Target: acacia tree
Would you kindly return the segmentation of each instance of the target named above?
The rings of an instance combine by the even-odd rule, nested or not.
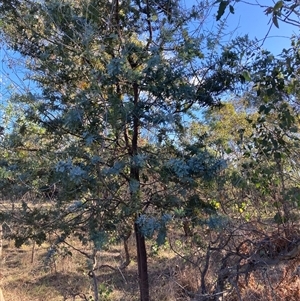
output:
[[[150,212],[161,221],[159,237],[163,237],[165,232],[164,213],[181,206],[184,201],[187,189],[193,189],[193,178],[203,176],[203,157],[193,153],[181,160],[174,160],[179,152],[170,153],[170,149],[178,148],[179,139],[171,139],[174,135],[183,131],[182,117],[195,108],[217,104],[219,95],[231,88],[239,76],[240,70],[235,55],[226,49],[218,56],[200,52],[205,39],[189,29],[190,22],[202,22],[206,7],[205,3],[189,10],[180,5],[180,1],[154,1],[150,0],[120,1],[85,0],[67,1],[14,1],[1,1],[0,14],[4,21],[1,25],[1,31],[8,45],[27,59],[27,64],[40,93],[16,95],[14,101],[22,104],[26,117],[23,125],[15,127],[15,131],[8,134],[8,140],[23,133],[24,138],[30,131],[32,122],[40,128],[34,135],[47,138],[36,153],[42,152],[50,164],[40,173],[47,175],[48,187],[58,186],[58,190],[53,207],[32,211],[25,203],[23,213],[44,239],[47,232],[57,228],[61,231],[60,242],[72,233],[80,238],[82,242],[93,241],[96,248],[101,248],[108,234],[121,228],[126,233],[128,224],[133,224],[136,237],[141,300],[149,300],[145,231],[148,219],[144,217]],[[31,177],[25,177],[26,187],[32,187],[32,181],[39,177],[37,172],[32,172]],[[30,152],[29,146],[22,143],[22,152]],[[27,237],[33,236],[29,230]]]
[[[244,1],[236,0],[232,1],[222,0],[218,0],[214,3],[219,3],[218,8],[217,16],[217,20],[221,19],[228,8],[229,12],[233,14],[235,11],[235,7],[239,8],[237,4],[240,2],[243,4],[248,5],[257,6],[261,8],[264,13],[270,17],[271,22],[270,27],[274,25],[278,28],[281,21],[282,22],[298,27],[300,26],[299,19],[299,15],[300,15],[299,11],[300,3],[296,0],[283,0],[273,1],[273,3],[268,3],[257,1]]]

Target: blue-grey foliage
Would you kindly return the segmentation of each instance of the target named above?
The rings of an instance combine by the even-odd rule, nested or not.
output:
[[[156,241],[158,245],[162,245],[165,241],[166,235],[166,224],[172,220],[172,216],[169,214],[164,213],[158,219],[157,217],[144,214],[139,216],[136,221],[137,225],[138,225],[141,232],[144,236],[148,238],[152,238],[153,237],[155,232],[157,232],[157,236]]]

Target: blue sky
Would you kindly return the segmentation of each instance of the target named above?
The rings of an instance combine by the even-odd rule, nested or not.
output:
[[[299,28],[283,22],[279,22],[279,29],[270,21],[271,15],[266,15],[264,11],[266,7],[260,7],[257,5],[252,5],[240,2],[235,5],[235,13],[228,16],[227,20],[230,28],[236,28],[235,34],[238,35],[245,34],[249,34],[250,38],[256,38],[263,43],[263,47],[269,50],[275,54],[279,54],[283,48],[286,48],[290,46],[290,38],[292,34],[299,34]],[[247,2],[252,3],[259,2],[262,6],[274,5],[274,1],[266,0],[257,1],[253,0],[250,0]],[[271,25],[272,25],[270,32],[268,32]],[[265,36],[267,38],[264,40]]]
[[[299,27],[298,27],[279,21],[279,28],[276,27],[270,20],[272,16],[265,13],[266,8],[271,6],[273,7],[277,0],[241,0],[236,3],[232,0],[231,3],[234,7],[234,14],[230,14],[228,6],[221,20],[226,19],[228,33],[233,33],[228,35],[228,39],[248,34],[250,38],[256,38],[260,41],[259,45],[269,50],[275,54],[279,54],[283,48],[286,48],[290,46],[290,38],[292,34],[299,34]],[[211,11],[211,16],[204,21],[204,27],[205,27],[211,30],[217,26],[219,22],[216,21],[216,16],[219,3],[214,5],[216,6]],[[186,7],[198,6],[203,0],[180,0],[185,3]],[[211,0],[211,4],[216,1]],[[300,22],[299,16],[297,21]]]

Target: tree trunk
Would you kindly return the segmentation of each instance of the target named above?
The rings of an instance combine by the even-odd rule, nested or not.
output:
[[[4,224],[0,223],[0,259],[2,260],[3,244],[3,225]],[[1,301],[1,298],[0,300]]]
[[[0,301],[5,301],[2,290],[0,287]]]
[[[138,271],[139,275],[140,297],[140,301],[150,301],[149,292],[148,272],[147,267],[147,255],[145,243],[145,238],[140,231],[139,227],[135,222],[134,228],[136,237],[137,251]],[[139,115],[138,102],[139,104],[139,93],[138,84],[134,82],[133,86],[134,98],[134,107],[133,128],[131,149],[130,154],[132,158],[138,154],[138,150],[139,128],[140,124]],[[130,179],[136,181],[140,185],[140,167],[132,162],[130,170]],[[139,187],[137,191],[131,191],[131,196],[133,203],[137,203],[141,204],[140,187]]]
[[[31,264],[35,263],[34,262],[36,250],[36,243],[34,240],[32,243],[31,261]]]
[[[145,237],[140,233],[138,225],[135,222],[135,228],[134,226],[135,231],[137,247],[137,254],[138,268],[139,276],[140,296],[140,300],[143,301],[148,301],[150,300],[149,291],[148,272],[147,263],[147,255],[145,243]]]
[[[0,285],[1,283],[0,290],[0,301],[5,301],[2,290],[1,285],[2,287],[2,280],[3,276],[4,275],[0,274]],[[1,227],[2,229],[2,225],[1,223]]]

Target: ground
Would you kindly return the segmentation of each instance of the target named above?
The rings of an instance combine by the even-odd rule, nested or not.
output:
[[[300,262],[299,231],[292,232],[293,236],[288,239],[283,237],[281,232],[271,232],[262,239],[250,233],[257,233],[257,229],[249,226],[236,228],[234,232],[222,230],[222,235],[214,235],[220,242],[209,249],[205,249],[206,231],[195,233],[192,238],[177,234],[172,236],[172,231],[165,245],[158,248],[152,240],[147,241],[149,270],[150,293],[152,301],[217,300],[218,284],[222,287],[224,301],[278,301],[300,301]],[[88,251],[89,246],[81,246],[77,241],[70,241],[78,250],[72,250],[72,255],[62,249],[54,257],[49,257],[49,245],[34,246],[31,242],[17,249],[12,241],[4,241],[1,265],[1,284],[5,301],[65,301],[94,300],[93,293],[93,279],[89,276],[90,262],[87,257],[77,251]],[[122,242],[118,242],[107,248],[98,252],[97,258],[98,262],[95,272],[99,291],[99,300],[104,301],[120,300],[125,301],[139,300],[138,280],[134,236],[128,242],[131,261],[125,269],[118,268],[125,259],[125,255]],[[230,238],[231,242],[220,248],[226,236]],[[242,243],[237,244],[241,238],[246,240]],[[209,263],[206,271],[205,266],[207,259]]]

